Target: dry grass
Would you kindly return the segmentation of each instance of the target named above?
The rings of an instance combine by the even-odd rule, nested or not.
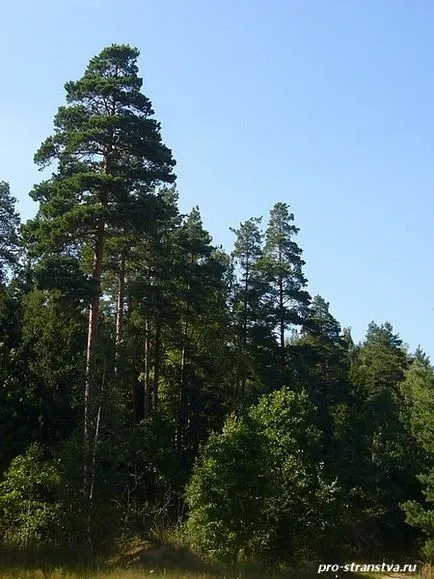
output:
[[[251,575],[238,574],[240,572],[228,573],[207,574],[192,572],[187,572],[171,570],[130,570],[118,569],[99,571],[71,571],[60,568],[52,571],[11,569],[5,572],[0,571],[0,579],[149,579],[160,579],[164,578],[171,579],[240,579],[254,577]],[[272,574],[259,575],[254,576],[259,579],[271,579],[276,576]],[[313,574],[304,575],[304,579],[309,579],[318,576]],[[303,576],[291,574],[292,579],[302,579]]]
[[[155,541],[136,541],[120,551],[118,555],[103,559],[89,557],[85,552],[53,550],[21,551],[2,548],[0,552],[0,579],[169,579],[310,579],[321,577],[325,579],[337,576],[332,573],[318,575],[318,568],[307,570],[299,570],[288,571],[267,569],[258,565],[246,564],[228,570],[221,567],[211,566],[185,549]],[[418,575],[376,574],[362,574],[356,575],[349,573],[341,575],[342,579],[358,578],[362,579],[405,579],[409,577],[420,579],[434,579],[434,567],[426,565],[422,568],[418,567]]]
[[[73,569],[65,567],[46,569],[41,568],[25,569],[16,566],[0,571],[0,579],[158,579],[166,578],[171,579],[310,579],[318,577],[317,573],[302,572],[298,571],[293,573],[277,571],[273,572],[268,570],[258,568],[240,569],[232,571],[217,570],[209,572],[205,572],[174,569],[161,569],[141,568],[127,569],[123,568],[79,569]]]
[[[187,572],[142,570],[127,570],[117,569],[101,571],[71,571],[60,568],[51,571],[35,570],[29,570],[11,569],[5,572],[0,571],[0,579],[146,579],[153,579],[166,577],[168,579],[214,579],[216,576],[192,573]]]
[[[147,578],[188,579],[309,579],[317,577],[317,573],[281,571],[277,569],[273,571],[252,563],[241,564],[231,570],[206,562],[184,547],[155,540],[150,541],[138,540],[121,549],[118,554],[103,559],[90,556],[87,552],[63,551],[59,549],[45,550],[18,550],[11,548],[0,549],[0,579],[143,579]]]
[[[164,569],[130,569],[78,570],[72,570],[60,567],[56,569],[47,570],[37,569],[21,569],[17,567],[4,571],[0,570],[0,579],[160,579],[164,578],[171,579],[248,579],[252,577],[259,579],[269,579],[286,577],[290,579],[311,579],[318,577],[318,573],[307,573],[295,572],[290,574],[270,573],[263,570],[252,574],[244,571],[205,573]],[[361,574],[357,576],[361,579],[403,579],[411,577],[415,579],[434,579],[434,569],[426,565],[417,575],[379,574]],[[323,574],[325,579],[331,575]],[[351,575],[342,575],[349,579]]]
[[[7,571],[0,571],[0,579],[149,579],[165,578],[170,579],[245,579],[252,577],[259,579],[271,579],[277,575],[263,571],[261,574],[247,575],[239,571],[235,572],[218,572],[215,574],[170,570],[164,570],[138,569],[132,570],[118,569],[95,571],[73,571],[60,568],[49,571],[44,571],[40,569],[33,570],[11,569]],[[291,574],[292,579],[309,579],[318,576],[313,574],[305,575],[295,574]]]

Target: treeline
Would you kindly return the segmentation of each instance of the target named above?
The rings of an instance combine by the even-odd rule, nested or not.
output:
[[[286,203],[275,204],[266,223],[252,217],[234,229],[234,250],[229,254],[213,244],[196,207],[187,215],[179,214],[172,152],[163,142],[150,100],[142,94],[135,48],[113,45],[91,60],[81,80],[66,83],[66,103],[55,115],[53,134],[43,142],[34,159],[41,169],[51,166],[54,172],[29,193],[38,206],[36,217],[21,225],[7,182],[0,183],[0,537],[4,545],[86,545],[100,551],[132,536],[173,535],[206,556],[234,560],[248,556],[286,563],[303,558],[414,554],[423,547],[426,558],[433,554],[434,520],[434,369],[423,351],[409,352],[389,324],[370,324],[363,344],[355,344],[348,329],[342,330],[323,297],[309,295],[294,217]]]

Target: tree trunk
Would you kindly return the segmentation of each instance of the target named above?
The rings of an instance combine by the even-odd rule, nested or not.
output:
[[[131,344],[132,351],[131,354],[131,366],[131,406],[135,422],[138,423],[144,418],[144,391],[141,377],[143,354],[141,344],[134,340]],[[133,312],[137,306],[137,300],[130,295],[128,295],[127,312]]]
[[[177,446],[179,451],[181,450],[184,439],[186,418],[187,404],[185,386],[186,354],[188,336],[190,311],[190,297],[191,279],[189,275],[186,287],[186,299],[185,322],[182,337],[180,373],[179,396],[178,434]],[[190,255],[190,266],[193,267],[194,261],[194,256]]]
[[[100,297],[102,265],[105,237],[105,224],[102,219],[98,225],[96,235],[94,251],[94,262],[92,275],[96,283],[96,295],[92,300],[89,312],[86,357],[85,391],[84,402],[84,484],[87,498],[90,496],[90,487],[93,476],[92,472],[91,449],[92,423],[92,381],[93,365],[97,332],[100,310]]]
[[[132,389],[132,403],[135,421],[138,423],[144,418],[144,390],[143,385],[140,379],[140,372],[139,368],[135,368],[134,371]]]
[[[159,383],[160,370],[161,358],[161,320],[157,317],[156,325],[155,338],[155,347],[154,370],[154,381],[153,404],[155,409],[158,405],[158,399],[159,391],[158,393]]]
[[[282,372],[284,372],[285,360],[285,344],[284,337],[285,333],[284,310],[284,298],[283,281],[281,277],[279,280],[279,314],[280,318],[279,322],[280,344],[281,356]]]
[[[244,291],[243,310],[243,326],[242,349],[242,365],[241,388],[241,405],[244,409],[246,391],[247,373],[247,337],[248,315],[248,299],[249,279],[249,275],[250,275],[248,262],[246,262],[245,283]]]
[[[92,535],[91,531],[92,524],[93,502],[95,483],[96,457],[97,449],[99,442],[99,438],[101,419],[101,414],[103,398],[103,391],[105,386],[106,376],[106,351],[104,355],[103,372],[99,394],[98,408],[95,427],[95,431],[92,443],[91,459],[91,469],[89,487],[89,504],[87,526],[88,543],[92,548]]]
[[[178,411],[178,436],[177,443],[178,451],[181,450],[184,438],[186,406],[185,385],[186,350],[186,346],[188,334],[188,323],[186,319],[183,334],[181,352],[180,374],[179,395],[178,402],[179,406]]]
[[[123,324],[124,310],[125,288],[125,265],[126,259],[124,250],[122,251],[120,261],[120,266],[118,278],[118,289],[116,311],[115,343],[116,348],[115,352],[116,360],[116,373],[117,371],[117,364],[119,356],[119,351],[120,345],[122,338]]]
[[[144,394],[144,413],[145,417],[149,417],[151,413],[152,409],[152,394],[150,380],[150,335],[149,322],[148,318],[145,322],[145,329],[144,352],[144,369],[143,378],[144,382],[143,386]]]

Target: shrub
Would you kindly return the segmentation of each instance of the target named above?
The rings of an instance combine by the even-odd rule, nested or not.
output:
[[[338,487],[335,481],[328,481],[320,457],[321,436],[313,421],[314,408],[305,393],[295,393],[285,388],[264,398],[242,419],[229,418],[222,433],[213,435],[202,451],[187,489],[187,501],[190,511],[186,529],[188,538],[192,546],[211,557],[236,559],[243,555],[261,555],[275,560],[289,561],[296,556],[318,554],[322,547],[329,548],[334,528],[339,519]]]
[[[43,451],[40,446],[33,444],[28,449],[26,453],[13,459],[0,484],[0,526],[5,542],[23,546],[27,546],[34,543],[47,543],[54,542],[59,529],[60,521],[60,507],[57,501],[61,480],[56,464],[52,461],[43,460]]]

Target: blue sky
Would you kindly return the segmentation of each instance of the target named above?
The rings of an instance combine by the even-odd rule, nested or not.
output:
[[[165,141],[176,157],[181,211],[198,204],[214,242],[230,249],[234,238],[228,228],[252,216],[266,215],[276,201],[289,202],[301,230],[298,241],[303,249],[311,294],[321,293],[331,304],[331,311],[344,326],[352,326],[354,339],[361,340],[370,321],[389,321],[413,350],[419,343],[434,359],[434,194],[434,3],[430,0],[161,0],[77,0],[73,2],[17,0],[1,4],[0,60],[2,80],[0,95],[0,179],[9,181],[23,218],[30,218],[37,208],[27,194],[40,177],[31,159],[42,140],[51,133],[54,113],[64,101],[64,82],[81,77],[89,59],[111,43],[128,43],[141,49],[140,68],[145,93],[152,99]]]

